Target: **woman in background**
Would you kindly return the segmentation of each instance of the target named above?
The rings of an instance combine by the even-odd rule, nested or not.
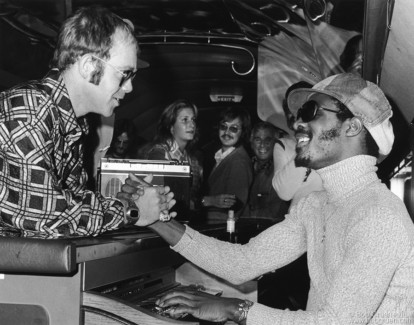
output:
[[[190,165],[192,176],[192,180],[190,198],[190,210],[194,212],[199,210],[199,205],[200,199],[199,195],[202,177],[202,168],[198,158],[196,158],[195,150],[195,146],[198,136],[196,121],[198,113],[197,107],[192,102],[183,99],[179,99],[167,106],[162,113],[157,128],[157,133],[151,146],[145,155],[145,159],[156,160],[167,160]]]

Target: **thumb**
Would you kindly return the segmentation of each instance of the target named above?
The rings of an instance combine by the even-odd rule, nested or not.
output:
[[[153,174],[148,174],[148,175],[144,177],[144,180],[149,183],[151,183],[153,179]]]

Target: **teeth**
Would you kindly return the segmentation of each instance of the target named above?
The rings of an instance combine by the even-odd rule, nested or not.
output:
[[[301,137],[303,138],[298,138],[298,143],[308,142],[310,139],[307,137]]]

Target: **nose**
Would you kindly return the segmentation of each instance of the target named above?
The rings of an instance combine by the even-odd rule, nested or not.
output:
[[[305,123],[305,122],[302,121],[301,117],[300,117],[296,119],[293,124],[293,130],[295,131],[301,126],[302,128]]]
[[[133,88],[132,81],[132,79],[128,79],[121,87],[122,89],[125,93],[129,93],[132,92]]]

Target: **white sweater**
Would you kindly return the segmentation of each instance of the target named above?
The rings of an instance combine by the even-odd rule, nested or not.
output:
[[[370,156],[356,156],[318,171],[322,178],[326,191],[314,192],[301,200],[290,212],[284,221],[269,228],[244,245],[234,245],[205,236],[188,227],[180,242],[173,248],[195,264],[231,282],[239,284],[290,263],[307,251],[311,285],[306,311],[277,310],[257,303],[250,309],[247,319],[247,325],[305,324],[414,324],[414,226],[402,201],[381,183],[376,174],[376,159]]]

